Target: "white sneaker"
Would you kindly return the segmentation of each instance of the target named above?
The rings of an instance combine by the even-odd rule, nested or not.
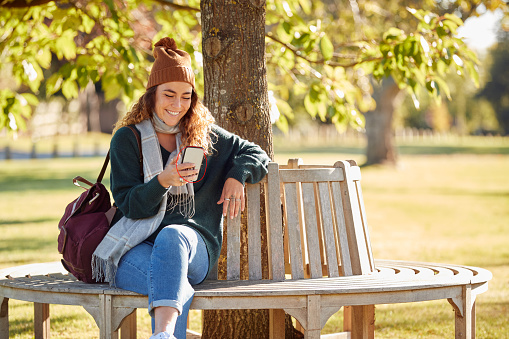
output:
[[[161,332],[157,334],[153,334],[149,339],[174,339],[174,336],[168,332]]]

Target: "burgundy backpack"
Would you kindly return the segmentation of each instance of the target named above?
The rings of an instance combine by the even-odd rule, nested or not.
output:
[[[63,267],[79,280],[88,283],[102,283],[92,278],[92,270],[91,263],[93,253],[108,231],[116,211],[116,206],[111,204],[110,193],[101,182],[107,168],[110,159],[109,150],[99,175],[95,184],[79,176],[73,179],[74,184],[86,190],[76,199],[67,205],[63,216],[59,222],[58,251],[64,258],[61,260]],[[140,172],[143,176],[141,142],[139,135],[132,126],[128,126],[133,132],[137,139],[140,152]],[[90,186],[90,188],[83,187],[80,183]]]

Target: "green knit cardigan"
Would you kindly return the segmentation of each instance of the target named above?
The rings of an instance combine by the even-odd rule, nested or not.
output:
[[[222,214],[223,206],[216,203],[220,198],[224,183],[229,178],[234,178],[243,184],[259,182],[267,173],[267,165],[270,160],[266,153],[258,146],[239,137],[213,124],[212,129],[213,152],[207,156],[207,166],[202,166],[199,178],[204,174],[203,179],[194,183],[196,214],[191,218],[185,218],[176,210],[172,212],[167,211],[158,230],[147,239],[153,241],[163,227],[172,224],[186,225],[196,230],[202,237],[207,247],[209,258],[209,273],[219,258],[222,242],[223,218]],[[159,183],[157,176],[145,183],[140,173],[138,144],[135,136],[129,128],[123,127],[118,130],[112,138],[110,147],[111,165],[111,172],[110,176],[111,190],[115,203],[118,208],[113,223],[117,221],[123,216],[134,219],[151,217],[157,213],[163,196],[168,191]],[[162,160],[164,165],[171,154],[161,146]]]

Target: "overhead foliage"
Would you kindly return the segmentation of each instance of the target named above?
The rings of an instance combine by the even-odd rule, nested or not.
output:
[[[371,94],[370,76],[378,80],[391,76],[418,101],[418,88],[426,88],[430,96],[450,95],[445,79],[450,71],[467,74],[477,81],[476,56],[455,33],[463,21],[454,14],[435,14],[429,10],[412,7],[402,8],[397,0],[387,1],[387,8],[379,1],[354,1],[268,0],[266,4],[267,37],[266,44],[269,80],[280,110],[283,114],[278,123],[283,128],[292,111],[287,102],[290,96],[301,98],[308,113],[317,118],[334,122],[340,128],[348,125],[360,129],[363,125],[362,112],[372,109],[374,104]],[[53,2],[31,7],[2,9],[0,13],[0,71],[6,71],[9,66],[15,83],[7,88],[0,89],[0,128],[20,129],[38,101],[52,95],[62,95],[68,99],[75,98],[87,84],[100,82],[107,100],[121,98],[128,103],[140,96],[144,88],[151,63],[151,43],[163,36],[173,36],[193,57],[199,85],[203,87],[200,63],[201,42],[199,0],[191,0],[178,2],[141,0],[97,1],[72,0]],[[496,5],[507,10],[505,1],[499,0]],[[469,4],[475,9],[481,1],[471,0]],[[0,6],[6,6],[17,1],[3,0]],[[430,7],[433,1],[413,4]],[[497,1],[484,1],[492,6]],[[398,13],[388,11],[393,6]]]
[[[14,83],[7,88],[0,89],[0,128],[18,129],[24,127],[24,120],[30,116],[33,107],[46,97],[54,95],[62,95],[67,99],[76,98],[80,90],[86,87],[89,82],[96,83],[100,81],[106,100],[121,98],[127,103],[140,96],[145,86],[150,68],[152,40],[169,35],[182,42],[179,46],[191,54],[200,48],[199,10],[170,11],[169,7],[153,1],[128,0],[124,1],[84,1],[70,1],[50,2],[43,5],[20,8],[0,9],[0,71],[11,64]],[[191,6],[199,6],[199,1],[189,1]],[[2,5],[10,4],[6,1]]]
[[[401,1],[395,0],[373,1],[325,1],[288,0],[267,3],[267,24],[270,30],[267,36],[268,61],[275,73],[271,78],[273,88],[281,99],[282,111],[292,113],[286,102],[293,96],[303,96],[306,110],[314,117],[333,122],[340,128],[351,126],[358,128],[363,126],[363,112],[373,109],[375,104],[371,96],[371,79],[380,80],[391,75],[399,87],[408,91],[418,107],[420,88],[426,89],[426,93],[437,99],[440,95],[450,98],[450,91],[445,80],[450,72],[469,75],[478,84],[477,57],[457,35],[457,29],[464,23],[459,17],[446,11],[458,11],[459,4],[454,1],[442,2],[438,5],[435,1]],[[463,16],[471,15],[481,1],[462,1],[461,8],[469,11]],[[489,1],[489,9],[500,7],[507,11],[507,5],[502,1]],[[441,13],[432,13],[431,8]]]

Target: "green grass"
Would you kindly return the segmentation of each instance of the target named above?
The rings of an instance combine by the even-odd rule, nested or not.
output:
[[[489,150],[490,155],[449,154],[445,155],[402,155],[398,169],[379,167],[362,168],[363,190],[374,256],[380,259],[416,260],[481,266],[492,271],[494,275],[487,292],[477,298],[477,338],[509,338],[509,322],[507,316],[509,309],[509,182],[509,152]],[[94,180],[104,159],[98,157],[94,158],[0,161],[0,268],[36,262],[60,260],[56,249],[57,224],[66,204],[76,197],[81,189],[72,185],[71,180],[76,174]],[[451,306],[445,301],[377,306],[376,321],[376,338],[451,338],[454,332],[454,316]],[[98,331],[91,317],[80,307],[52,305],[51,330],[55,338],[97,338]],[[339,159],[354,159],[361,163],[365,160],[361,151],[343,151],[324,149],[317,153],[306,150],[292,151],[276,147],[276,160],[283,164],[288,158],[301,156],[306,163],[321,163],[330,164]],[[10,305],[10,338],[33,338],[32,306],[28,303],[11,300]],[[150,325],[145,310],[138,310],[139,338],[149,337]],[[327,323],[323,333],[332,333],[341,329],[341,311]],[[199,330],[199,311],[191,314],[193,329]],[[421,154],[415,149],[412,154]]]

